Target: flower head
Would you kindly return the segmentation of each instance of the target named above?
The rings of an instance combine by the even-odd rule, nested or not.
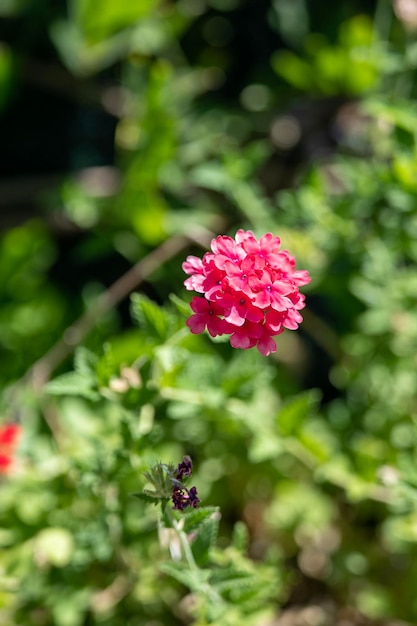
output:
[[[302,321],[300,311],[305,305],[305,297],[298,289],[311,281],[308,271],[295,269],[295,259],[285,250],[280,250],[280,239],[269,232],[257,240],[253,232],[239,229],[234,239],[228,236],[219,236],[211,241],[211,252],[207,252],[202,259],[190,255],[183,264],[183,271],[190,276],[184,282],[187,289],[202,294],[204,297],[193,297],[190,305],[194,314],[186,321],[192,333],[198,334],[207,329],[211,336],[229,335],[231,345],[237,348],[248,349],[255,346],[265,356],[277,351],[273,337],[288,329],[295,330]]]

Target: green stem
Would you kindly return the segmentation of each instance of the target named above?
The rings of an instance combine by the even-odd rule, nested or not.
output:
[[[192,571],[199,583],[198,587],[200,592],[207,597],[209,603],[216,603],[217,606],[224,603],[223,598],[218,593],[204,578],[202,574],[202,571],[197,564],[195,560],[187,537],[183,530],[181,529],[170,508],[166,506],[165,513],[171,526],[175,531],[180,541],[184,556],[191,571]]]
[[[188,564],[190,569],[195,573],[199,572],[199,568],[195,561],[190,545],[187,538],[185,534],[181,529],[170,508],[166,506],[165,514],[169,521],[171,526],[175,531],[180,541],[184,556]]]

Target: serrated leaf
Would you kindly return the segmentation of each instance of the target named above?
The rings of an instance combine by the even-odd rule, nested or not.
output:
[[[148,503],[154,504],[158,504],[158,503],[161,499],[161,497],[156,494],[146,490],[143,492],[131,493],[132,496]]]
[[[131,297],[131,313],[133,318],[143,330],[149,334],[150,336],[160,340],[165,340],[167,337],[167,333],[169,325],[169,314],[162,308],[142,294],[135,293]]]
[[[61,395],[80,396],[92,400],[97,400],[99,396],[98,392],[94,389],[95,381],[92,377],[84,376],[77,372],[69,372],[62,375],[49,382],[46,386],[47,393],[54,395]]]
[[[199,528],[202,523],[209,518],[214,515],[220,515],[220,511],[219,507],[202,507],[195,509],[189,509],[184,513],[182,518],[184,521],[184,531],[187,533],[197,532]]]
[[[146,478],[154,487],[154,491],[146,490],[145,488],[144,492],[153,497],[156,497],[162,499],[169,499],[172,495],[172,477],[174,470],[173,466],[159,463],[143,474]]]
[[[115,374],[117,374],[116,369],[113,351],[111,345],[107,343],[103,347],[104,355],[99,359],[97,359],[95,368],[98,384],[104,386],[108,384],[111,377]]]
[[[240,552],[246,551],[249,544],[249,534],[247,526],[242,522],[239,521],[234,525],[232,539],[232,544],[234,548]]]
[[[183,562],[179,563],[164,563],[160,565],[160,570],[164,573],[170,576],[191,590],[197,592],[201,590],[201,586],[208,581],[210,575],[209,571],[199,569],[197,572],[187,569]]]
[[[293,435],[297,433],[304,421],[315,409],[321,397],[319,390],[313,389],[306,392],[298,394],[297,396],[286,403],[281,409],[276,417],[276,421],[279,434],[285,436]]]
[[[74,357],[74,370],[81,375],[86,376],[93,377],[95,373],[95,369],[98,359],[96,355],[85,347],[82,346],[76,349]]]
[[[189,303],[181,299],[177,296],[174,294],[170,294],[169,297],[170,300],[181,314],[187,317],[192,313]]]
[[[232,567],[228,568],[215,573],[211,580],[214,589],[226,600],[238,605],[243,609],[244,603],[249,609],[249,605],[256,606],[275,595],[278,582],[275,578],[272,572],[261,571],[257,569],[252,571],[246,571]]]
[[[252,598],[264,590],[265,582],[259,578],[253,573],[235,569],[231,567],[221,571],[220,575],[216,571],[216,575],[212,577],[212,584],[218,593],[223,597],[236,603],[240,603]]]
[[[215,544],[217,539],[219,523],[219,515],[215,513],[209,518],[204,521],[200,526],[196,536],[193,540],[191,546],[193,554],[197,564],[200,566],[207,564],[210,556],[210,550]]]
[[[216,589],[222,594],[226,593],[241,591],[244,589],[246,590],[250,587],[256,586],[256,579],[254,575],[250,573],[246,572],[238,571],[229,574],[228,578],[222,581],[218,581],[215,585]]]

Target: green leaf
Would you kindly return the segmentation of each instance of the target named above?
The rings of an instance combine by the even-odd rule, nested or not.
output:
[[[155,491],[152,491],[145,489],[144,492],[151,497],[161,499],[169,499],[172,494],[172,490],[173,486],[172,481],[172,477],[174,474],[174,467],[171,465],[167,465],[159,463],[143,474],[145,477],[153,486]]]
[[[174,294],[170,294],[169,298],[171,302],[175,305],[176,309],[183,315],[187,317],[190,316],[191,312],[190,306],[188,302],[184,301]]]
[[[6,107],[13,92],[13,84],[15,79],[14,70],[14,60],[12,50],[2,42],[0,46],[0,112],[2,112]]]
[[[377,119],[381,119],[385,121],[409,132],[414,136],[417,131],[417,109],[416,105],[408,100],[396,101],[395,103],[376,98],[368,98],[363,105],[366,112],[371,114]]]
[[[185,586],[192,591],[199,592],[203,584],[207,582],[211,572],[199,569],[197,571],[186,569],[184,562],[179,562],[175,563],[171,562],[172,563],[164,563],[159,566],[159,569],[164,573],[170,576]]]
[[[315,412],[318,403],[321,397],[320,390],[313,389],[306,392],[298,394],[297,396],[287,402],[280,410],[276,418],[276,421],[279,434],[283,436],[289,436],[298,433],[305,419]]]
[[[184,524],[184,531],[187,533],[191,533],[197,531],[202,523],[214,515],[220,515],[220,511],[219,507],[202,507],[195,509],[187,509],[183,516]]]
[[[98,361],[98,358],[93,352],[82,346],[75,351],[74,360],[74,367],[75,371],[81,375],[91,377],[95,376],[95,368]]]
[[[80,396],[92,400],[97,400],[99,397],[99,393],[94,389],[95,385],[95,381],[92,377],[84,376],[77,372],[68,372],[56,378],[48,383],[45,388],[47,393],[54,395],[61,395]]]
[[[53,623],[57,626],[78,626],[83,620],[85,613],[88,609],[92,594],[92,589],[88,587],[74,591],[69,587],[54,592],[54,601],[51,608],[53,619]]]
[[[223,168],[220,164],[210,162],[203,165],[198,166],[191,172],[191,179],[194,184],[220,192],[226,192],[229,185],[229,179]]]
[[[244,591],[246,593],[251,588],[254,592],[256,588],[256,579],[252,573],[230,569],[225,572],[225,579],[216,581],[215,587],[222,594],[230,593],[234,595],[235,599]]]
[[[201,566],[205,565],[209,560],[210,554],[210,550],[215,544],[217,539],[220,517],[219,513],[215,512],[200,525],[197,535],[193,540],[191,546],[194,557],[198,565]]]
[[[287,50],[283,50],[275,53],[272,58],[272,66],[274,71],[293,86],[302,90],[308,90],[312,89],[314,78],[311,73],[311,69],[307,62],[301,59],[293,53]]]
[[[234,548],[240,552],[246,551],[249,544],[249,534],[247,526],[242,522],[239,521],[234,525],[232,539],[232,544]]]
[[[158,0],[142,0],[139,2],[131,2],[131,0],[119,0],[115,3],[114,0],[101,0],[100,5],[100,10],[97,12],[97,5],[94,0],[76,0],[75,5],[75,14],[78,24],[89,40],[94,42],[109,36],[116,31],[133,25],[151,13],[155,8]]]
[[[150,336],[159,340],[165,340],[167,337],[167,333],[169,325],[169,316],[167,312],[148,298],[142,294],[135,293],[131,297],[131,313],[133,318],[144,331],[150,335]]]
[[[153,492],[149,490],[145,490],[144,492],[139,492],[130,494],[134,497],[151,504],[158,504],[159,501],[163,499],[167,500],[167,498],[163,498],[155,492]]]
[[[97,359],[95,369],[97,380],[99,386],[107,386],[110,380],[113,375],[117,375],[120,373],[117,371],[112,346],[107,342],[103,347],[103,354],[100,359]]]

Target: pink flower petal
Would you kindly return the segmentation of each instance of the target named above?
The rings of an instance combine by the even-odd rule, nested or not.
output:
[[[257,344],[257,348],[261,354],[265,356],[269,356],[269,354],[276,352],[277,347],[275,341],[265,332],[261,339],[258,340]]]

